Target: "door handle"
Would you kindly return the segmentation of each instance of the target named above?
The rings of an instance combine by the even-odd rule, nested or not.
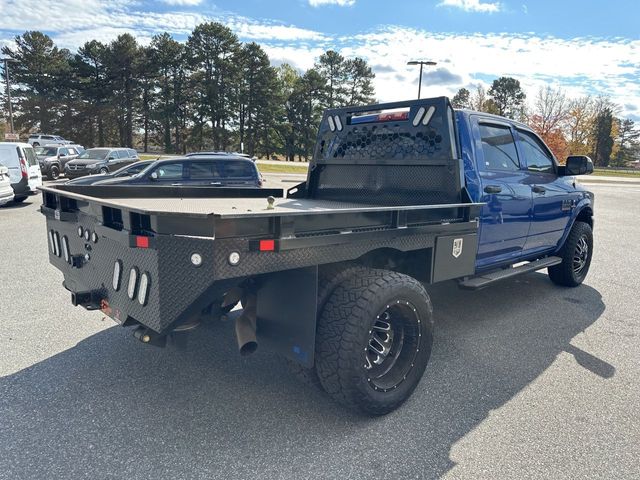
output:
[[[484,188],[484,192],[490,194],[496,194],[501,192],[502,191],[502,187],[498,185],[488,185]]]
[[[535,193],[540,193],[542,194],[546,192],[546,188],[542,186],[537,185],[533,185],[535,186],[532,186],[532,191]]]

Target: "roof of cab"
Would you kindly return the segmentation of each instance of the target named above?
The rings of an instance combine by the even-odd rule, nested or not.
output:
[[[457,112],[462,112],[465,116],[476,115],[480,115],[484,117],[488,117],[499,121],[511,123],[519,127],[529,130],[531,130],[531,127],[521,122],[502,116],[494,114],[478,111],[467,109],[453,109]]]

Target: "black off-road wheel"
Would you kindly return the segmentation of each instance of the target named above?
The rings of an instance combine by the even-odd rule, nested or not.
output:
[[[431,302],[423,286],[416,280],[404,274],[382,270],[368,269],[340,283],[329,297],[319,319],[316,340],[316,370],[323,389],[336,400],[349,408],[368,415],[384,415],[396,409],[410,397],[421,379],[430,357],[433,338],[433,318]]]
[[[346,263],[325,266],[320,268],[318,282],[318,294],[317,311],[321,314],[328,299],[338,285],[353,276],[364,271],[369,271],[364,267]],[[323,389],[314,366],[310,368],[304,367],[300,363],[285,358],[288,370],[299,380],[305,384],[316,388]]]
[[[56,180],[59,178],[60,172],[59,167],[55,165],[52,165],[50,168],[49,172],[48,177],[50,180]]]
[[[559,254],[563,261],[559,264],[548,268],[548,274],[554,284],[570,287],[576,287],[583,283],[589,270],[593,251],[593,233],[590,225],[584,222],[576,221],[573,226]]]

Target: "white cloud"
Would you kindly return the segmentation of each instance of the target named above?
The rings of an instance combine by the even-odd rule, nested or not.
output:
[[[494,13],[501,10],[501,4],[498,2],[488,2],[484,3],[479,0],[443,0],[437,5],[440,6],[453,7],[461,9],[468,12]]]
[[[139,0],[113,0],[108,3],[98,0],[66,0],[64,5],[58,0],[0,0],[0,45],[11,45],[13,36],[28,30],[39,29],[50,33],[57,45],[74,50],[85,42],[95,38],[107,43],[124,32],[133,34],[144,45],[155,34],[166,31],[183,41],[198,23],[217,20],[227,25],[244,41],[257,40],[269,55],[273,64],[289,63],[301,70],[309,69],[326,49],[332,48],[347,56],[362,56],[374,67],[376,95],[382,102],[413,98],[417,92],[418,69],[406,65],[407,60],[420,59],[438,61],[437,68],[426,68],[423,79],[423,93],[430,96],[453,95],[462,85],[470,89],[479,84],[486,85],[499,76],[513,76],[519,80],[531,99],[540,86],[549,84],[564,88],[570,96],[606,94],[623,107],[623,116],[640,110],[640,39],[582,37],[569,39],[532,34],[477,34],[436,33],[394,25],[351,36],[334,37],[323,32],[265,20],[261,21],[214,10],[208,13],[183,11],[158,12],[140,11]],[[32,12],[27,18],[22,11]]]
[[[461,86],[472,87],[478,84],[484,85],[501,76],[513,76],[519,80],[531,99],[540,86],[550,84],[564,88],[570,96],[609,94],[616,103],[640,106],[640,83],[633,79],[640,78],[640,40],[589,38],[562,39],[548,36],[542,37],[531,34],[450,34],[435,33],[398,26],[389,27],[348,38],[344,37],[336,40],[336,47],[343,55],[363,57],[377,67],[375,83],[377,97],[384,101],[395,101],[414,97],[417,91],[418,68],[407,66],[407,61],[415,59],[433,60],[438,62],[437,67],[426,68],[423,80],[423,93],[430,96],[453,95]],[[305,58],[304,54],[293,55],[290,51],[292,57]]]
[[[355,5],[355,0],[308,0],[309,4],[314,7],[317,7],[327,5],[350,6]]]
[[[202,0],[160,0],[164,3],[168,5],[177,6],[196,6],[202,3]]]
[[[235,32],[239,37],[247,39],[275,40],[284,41],[306,40],[319,41],[328,39],[324,35],[316,31],[290,26],[275,24],[268,24],[255,22],[242,18],[237,18],[228,20],[224,23]]]

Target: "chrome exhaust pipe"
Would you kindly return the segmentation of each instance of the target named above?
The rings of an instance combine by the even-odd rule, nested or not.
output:
[[[240,353],[243,357],[252,353],[257,349],[256,329],[257,311],[257,296],[253,293],[246,293],[241,300],[244,308],[242,314],[236,319],[235,326],[236,336]]]

